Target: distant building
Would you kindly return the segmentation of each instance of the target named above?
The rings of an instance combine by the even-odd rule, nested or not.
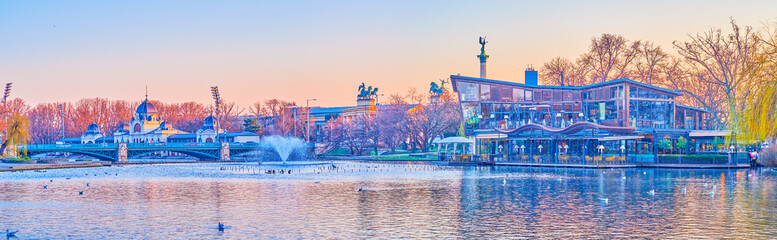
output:
[[[230,142],[243,143],[252,142],[260,142],[260,136],[254,133],[248,132],[234,132],[230,133],[223,129],[216,129],[216,119],[211,115],[206,118],[203,122],[203,127],[197,130],[196,133],[189,133],[175,129],[171,124],[160,118],[159,113],[154,105],[145,99],[138,107],[131,120],[127,123],[123,123],[113,132],[113,136],[109,137],[104,136],[97,124],[93,123],[88,126],[86,133],[79,138],[67,138],[58,140],[56,144],[84,144],[107,143],[197,143]]]

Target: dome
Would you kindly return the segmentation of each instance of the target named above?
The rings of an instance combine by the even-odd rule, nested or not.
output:
[[[139,105],[136,111],[137,114],[145,115],[150,114],[158,114],[158,112],[155,106],[146,99]]]
[[[203,125],[202,129],[215,129],[216,121],[212,114],[206,118],[205,119],[203,123]]]
[[[95,123],[91,123],[87,128],[87,134],[98,134],[100,133],[100,129],[98,125]]]

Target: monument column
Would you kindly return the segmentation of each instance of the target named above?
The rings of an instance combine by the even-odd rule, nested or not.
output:
[[[481,46],[481,52],[477,57],[479,58],[480,62],[480,78],[486,78],[486,62],[489,55],[486,55],[484,49],[485,45],[487,42],[485,37],[480,37],[479,39],[479,43]]]

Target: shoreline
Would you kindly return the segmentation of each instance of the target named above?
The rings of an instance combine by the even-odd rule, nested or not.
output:
[[[19,171],[38,170],[57,169],[72,168],[80,168],[97,167],[110,166],[113,164],[108,161],[93,161],[91,162],[85,162],[63,163],[39,163],[27,164],[23,163],[17,164],[12,164],[6,163],[0,164],[0,172],[10,172]]]

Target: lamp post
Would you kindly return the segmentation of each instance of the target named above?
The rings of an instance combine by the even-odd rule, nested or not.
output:
[[[310,133],[309,129],[310,121],[310,115],[309,102],[311,101],[315,101],[318,99],[306,99],[306,111],[307,115],[306,126],[306,137],[307,141],[310,141]]]
[[[730,144],[729,151],[730,149],[729,154],[729,162],[727,163],[732,164],[733,160],[734,154],[736,147],[732,144],[731,146]]]
[[[218,88],[218,86],[212,86],[211,89],[212,96],[215,102],[216,125],[216,140],[217,138],[220,143],[221,139],[219,138],[220,124],[220,109],[221,99],[220,94]]]
[[[521,155],[525,155],[524,154],[525,145],[521,145],[520,147],[521,151]]]

